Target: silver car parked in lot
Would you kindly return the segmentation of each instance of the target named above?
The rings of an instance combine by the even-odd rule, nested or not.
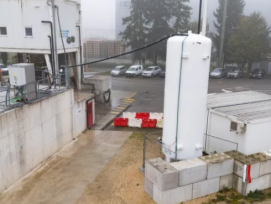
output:
[[[121,65],[116,67],[111,71],[111,76],[118,76],[125,75],[126,69],[126,67]]]
[[[223,68],[216,68],[210,72],[210,78],[221,78],[226,77],[227,73],[225,69]]]
[[[233,68],[229,70],[227,74],[227,78],[236,78],[237,79],[243,77],[243,70],[239,68]]]
[[[142,76],[143,77],[151,77],[159,75],[161,71],[161,68],[157,66],[152,66],[150,67],[149,67],[145,70],[143,71]]]

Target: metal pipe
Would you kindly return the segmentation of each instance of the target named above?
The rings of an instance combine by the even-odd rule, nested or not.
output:
[[[223,66],[224,64],[223,54],[224,48],[225,34],[226,24],[227,12],[228,4],[228,0],[225,0],[224,3],[223,21],[222,28],[222,33],[220,34],[221,36],[220,48],[219,57],[219,66],[221,67],[225,67]]]
[[[51,45],[50,43],[51,48],[52,64],[53,73],[52,74],[54,79],[55,72],[54,74],[55,70],[55,55],[53,47],[54,47],[54,39],[53,30],[53,26],[51,21],[40,21],[43,23],[48,23],[50,24],[51,32]]]
[[[56,32],[56,23],[55,8],[55,0],[51,0],[52,12],[53,19],[52,23],[53,27],[53,32],[54,44],[53,48],[54,46],[54,50],[55,66],[55,73],[56,75],[59,71],[58,55],[57,43]]]
[[[52,56],[53,50],[52,41],[52,37],[50,36],[48,36],[50,43],[50,48],[52,59],[52,64],[54,63],[53,60],[53,54]],[[53,67],[54,66],[52,66],[52,67]]]
[[[199,11],[198,24],[198,34],[200,34],[201,28],[201,20],[202,6],[202,0],[200,0]]]
[[[79,28],[78,30],[79,34],[79,38],[80,50],[80,58],[81,72],[81,83],[84,84],[84,79],[83,81],[84,77],[83,63],[82,60],[83,62],[82,55],[82,48],[81,33],[81,26],[79,25],[75,26]]]

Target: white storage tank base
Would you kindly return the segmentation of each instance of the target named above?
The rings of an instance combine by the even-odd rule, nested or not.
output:
[[[193,34],[190,32],[185,36],[175,36],[168,39],[167,46],[166,79],[165,89],[164,108],[163,151],[168,159],[175,159],[175,149],[177,146],[177,160],[183,160],[202,156],[203,140],[203,135],[205,128],[206,112],[207,94],[208,90],[209,74],[212,43],[210,39],[201,35]]]

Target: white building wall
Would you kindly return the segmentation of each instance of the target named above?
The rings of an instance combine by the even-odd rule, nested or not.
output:
[[[237,150],[243,152],[245,147],[244,146],[244,138],[246,137],[246,133],[242,133],[238,134],[237,135],[235,131],[230,131],[230,129],[231,119],[222,116],[215,113],[210,112],[209,119],[207,134],[207,139],[206,150],[207,152],[211,152],[213,153],[215,151],[219,153],[231,150]]]
[[[51,6],[47,4],[47,0],[0,0],[0,27],[7,27],[7,36],[0,36],[0,52],[34,53],[50,53],[50,46],[48,36],[51,35],[50,25],[42,23],[41,21],[52,21],[52,10]],[[75,26],[81,24],[80,15],[80,4],[75,3],[62,0],[55,0],[55,4],[59,7],[61,26],[62,30],[68,31],[68,36],[75,36],[75,43],[68,44],[66,41],[66,37],[64,37],[64,42],[67,52],[75,52],[79,48],[78,33],[78,28]],[[57,33],[57,46],[60,53],[63,52],[63,48],[60,35],[60,31],[57,20],[57,27],[56,25]],[[25,37],[25,27],[32,27],[33,37]],[[77,2],[80,3],[80,0]]]
[[[254,124],[249,124],[247,127],[246,133],[246,137],[244,139],[244,146],[245,144],[244,154],[252,154],[265,151],[266,150],[270,150],[271,148],[271,121],[267,122]]]
[[[25,105],[22,107],[0,114],[0,191],[1,193],[36,167],[42,162],[58,151],[82,133],[86,128],[86,113],[84,108],[85,100],[80,101],[81,109],[79,113],[76,104],[74,104],[74,97],[73,88],[64,92],[30,105]]]

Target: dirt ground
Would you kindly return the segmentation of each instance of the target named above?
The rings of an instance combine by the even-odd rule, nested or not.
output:
[[[84,193],[77,202],[77,204],[140,204],[156,204],[144,191],[144,175],[138,170],[142,165],[142,158],[143,154],[142,147],[143,142],[142,133],[134,133],[126,142],[122,148],[108,164],[105,168],[92,184],[90,184]],[[230,203],[243,204],[256,203],[254,202],[248,202],[242,199],[227,202],[215,200],[218,197],[214,194],[202,198],[183,203],[186,204],[207,204],[216,203],[223,204]],[[158,157],[159,155],[158,145],[149,143],[147,146],[148,157],[151,158]],[[259,204],[271,204],[271,199],[263,202],[255,202]],[[231,196],[232,191],[225,194],[225,197]]]

